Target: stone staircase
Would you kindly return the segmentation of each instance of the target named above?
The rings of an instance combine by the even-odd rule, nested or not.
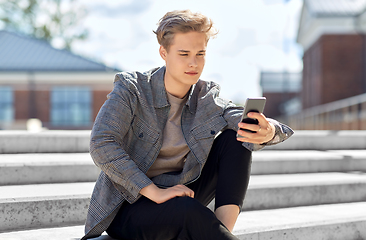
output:
[[[288,141],[253,153],[252,176],[242,211],[233,232],[241,239],[263,240],[272,239],[330,239],[355,240],[366,239],[366,131],[298,131]],[[0,240],[77,239],[83,235],[83,226],[94,182],[99,172],[93,163],[88,153],[89,131],[50,131],[35,133],[20,131],[0,131]],[[104,235],[99,240],[112,239]]]

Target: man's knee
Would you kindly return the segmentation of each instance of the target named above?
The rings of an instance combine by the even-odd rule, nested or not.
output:
[[[193,218],[198,216],[203,211],[207,208],[203,205],[196,199],[189,197],[179,197],[176,199],[176,203],[178,208],[181,216],[184,216],[185,219]]]
[[[235,153],[241,155],[246,158],[251,158],[252,152],[242,145],[242,142],[238,141],[236,136],[237,132],[231,129],[228,129],[224,131],[215,139],[216,143],[217,141],[216,146],[221,146],[222,149],[224,149],[224,152]]]

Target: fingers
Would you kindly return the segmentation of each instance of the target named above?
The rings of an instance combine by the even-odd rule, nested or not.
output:
[[[253,133],[245,131],[239,129],[237,134],[243,137],[238,137],[237,140],[243,142],[248,142],[257,144],[261,144],[270,141],[273,137],[275,133],[275,129],[272,123],[270,123],[262,113],[250,112],[252,113],[248,113],[248,117],[257,119],[258,120],[258,124],[254,124],[240,123],[238,124],[239,128],[247,129],[253,131]]]
[[[250,111],[247,115],[248,117],[257,119],[259,123],[259,125],[263,125],[262,126],[268,123],[267,119],[266,118],[263,113],[251,112]]]
[[[161,191],[161,193],[158,198],[155,202],[159,204],[169,200],[176,197],[182,197],[187,196],[193,198],[194,198],[194,191],[183,185],[175,185],[175,186],[168,188],[164,189],[160,189]]]
[[[237,140],[243,142],[247,142],[251,143],[260,144],[264,142],[263,140],[263,136],[258,133],[251,133],[244,131],[240,130],[239,129],[238,134],[243,137],[238,137]]]
[[[140,193],[144,196],[155,202],[159,204],[167,201],[175,197],[187,196],[193,198],[194,198],[194,191],[187,187],[183,185],[176,185],[172,187],[164,189],[158,187],[153,183],[148,186],[142,189],[141,189]]]
[[[262,128],[261,130],[262,126],[258,124],[259,125],[255,124],[241,123],[238,124],[239,128],[240,128],[248,130],[255,132],[258,132],[262,130]],[[246,130],[245,132],[247,132]]]
[[[175,191],[177,197],[178,196],[187,196],[193,198],[194,198],[194,191],[187,187],[183,185],[176,185],[171,188],[171,189]]]

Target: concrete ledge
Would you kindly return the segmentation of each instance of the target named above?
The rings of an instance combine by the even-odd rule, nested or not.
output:
[[[250,180],[248,192],[244,201],[243,210],[255,210],[280,208],[326,204],[354,202],[366,201],[366,174],[329,173],[312,173],[310,174],[297,174],[275,175],[262,175],[252,176]]]
[[[333,150],[325,151],[303,150],[293,151],[281,150],[268,150],[266,151],[259,151],[253,152],[253,161],[251,174],[278,174],[301,173],[324,172],[340,172],[361,171],[366,172],[366,150],[339,150],[337,151]]]
[[[308,240],[321,239],[344,240],[353,240],[366,239],[366,214],[360,209],[366,209],[366,202],[360,203],[338,204],[303,207],[281,209],[246,212],[241,213],[234,229],[234,234],[241,239],[260,240],[280,239],[289,240],[297,239]]]
[[[96,181],[99,174],[99,170],[94,164],[89,153],[26,153],[24,154],[2,154],[0,158],[0,185],[17,185],[22,184],[53,183],[88,182]],[[366,150],[311,151],[313,150],[285,151],[258,151],[253,153],[252,175],[275,174],[304,173],[327,172],[339,172],[362,171],[366,172]]]
[[[26,131],[0,131],[0,153],[39,153],[62,152],[89,152],[89,147],[90,131],[63,131],[51,130],[37,133],[34,133]],[[366,131],[296,131],[294,135],[288,140],[277,145],[265,148],[268,150],[337,150],[346,149],[366,149]]]
[[[66,226],[84,223],[86,216],[94,183],[71,183],[67,184],[52,184],[36,185],[14,186],[4,186],[0,187],[0,231],[7,231],[23,229],[31,229],[43,227],[55,227]]]
[[[28,185],[8,186],[0,186],[0,231],[7,231],[28,228],[64,226],[72,224],[83,223],[85,220],[91,194],[94,186],[93,182],[89,183],[75,183]],[[366,201],[366,175],[334,173],[325,173],[323,174],[266,175],[252,176],[247,194],[244,203],[243,210],[248,210],[282,208],[344,202]]]
[[[60,198],[56,197],[50,198],[24,199],[20,199],[4,201],[4,200],[0,202],[0,231],[7,231],[23,229],[31,229],[45,227],[65,226],[81,224],[85,223],[85,220],[90,200],[90,197],[84,195],[84,196],[67,196]]]
[[[297,186],[291,187],[291,186],[260,188],[253,188],[249,189],[242,209],[243,211],[268,209],[283,208],[301,206],[307,206],[321,204],[344,203],[365,201],[366,197],[366,184],[355,183],[353,184],[316,185],[312,186]]]
[[[53,183],[89,182],[96,181],[100,171],[94,164],[89,153],[25,153],[21,154],[1,154],[0,161],[0,185],[17,185],[22,184]],[[366,150],[310,151],[312,150],[284,151],[258,151],[253,153],[252,175],[275,174],[303,173],[322,172],[333,172],[366,171]]]
[[[347,220],[336,222],[317,223],[305,224],[301,226],[283,226],[275,229],[265,230],[258,232],[242,234],[236,234],[240,239],[247,240],[274,240],[272,239],[291,240],[297,239],[306,240],[325,240],[329,239],[336,240],[354,240],[365,239],[366,235],[365,228],[366,230],[366,219],[356,220]]]
[[[291,138],[284,142],[280,144],[273,146],[266,147],[265,149],[270,150],[331,150],[354,149],[366,149],[366,131],[355,130],[353,131],[304,131],[295,131],[295,134]]]
[[[90,131],[55,131],[47,131],[39,132],[35,133],[26,131],[0,131],[0,153],[51,153],[67,152],[71,153],[76,152],[89,152],[89,147]]]
[[[60,153],[46,154],[48,153],[38,154],[2,154],[0,158],[0,185],[13,185],[26,184],[49,183],[59,183],[82,182],[91,182],[96,181],[100,171],[94,164],[89,153]]]
[[[242,212],[239,217],[234,229],[234,234],[241,239],[258,240],[282,239],[287,240],[299,239],[306,240],[324,240],[328,239],[337,240],[355,240],[366,239],[366,215],[359,209],[366,209],[366,203],[350,203],[348,204],[339,204],[292,208],[246,212]],[[82,225],[71,227],[53,228],[14,232],[0,233],[0,239],[5,240],[37,240],[42,239],[65,240],[76,240],[83,236],[84,227]],[[105,235],[98,238],[94,238],[94,240],[114,240]]]

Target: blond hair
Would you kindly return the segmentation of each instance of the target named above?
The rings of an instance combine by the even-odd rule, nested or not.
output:
[[[176,10],[166,13],[159,21],[157,30],[153,32],[157,35],[158,43],[168,50],[171,45],[173,41],[174,35],[177,33],[185,33],[193,31],[197,32],[206,33],[206,41],[215,36],[218,32],[213,26],[212,20],[202,14],[198,13],[193,13],[189,10]]]

